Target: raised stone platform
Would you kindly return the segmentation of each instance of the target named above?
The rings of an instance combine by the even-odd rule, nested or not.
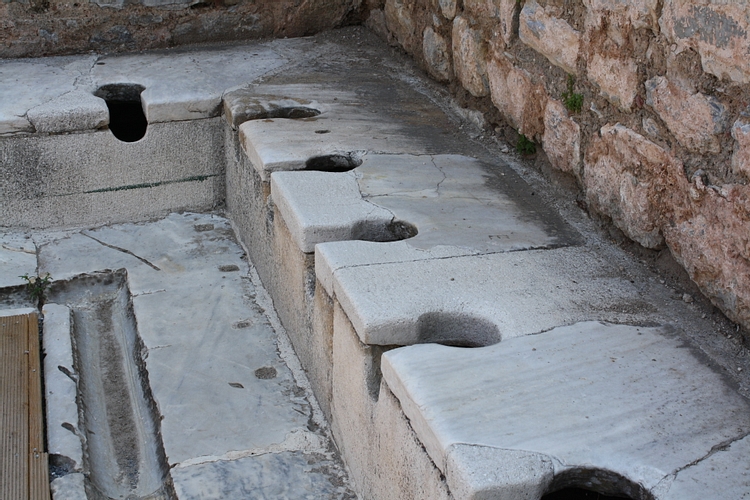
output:
[[[161,415],[163,440],[177,494],[188,499],[204,477],[242,493],[265,481],[251,471],[282,469],[286,454],[308,449],[280,446],[278,437],[304,428],[308,413],[272,402],[294,388],[276,386],[255,405],[238,407],[236,369],[245,373],[256,355],[272,356],[268,336],[259,344],[232,336],[232,324],[260,316],[248,309],[248,284],[228,268],[244,269],[239,249],[228,243],[226,222],[209,215],[173,215],[152,224],[103,227],[68,233],[34,232],[33,245],[25,244],[20,228],[101,224],[125,218],[143,220],[173,209],[201,210],[222,202],[291,339],[361,498],[538,498],[570,486],[638,499],[741,498],[750,490],[750,471],[741,457],[750,433],[748,398],[750,357],[734,340],[721,335],[711,311],[682,299],[682,292],[665,286],[659,276],[601,236],[584,214],[541,191],[546,186],[491,141],[473,141],[459,130],[461,114],[410,67],[358,28],[316,37],[226,48],[143,55],[154,66],[138,66],[138,56],[7,63],[33,71],[79,65],[87,87],[79,87],[75,76],[40,97],[19,89],[20,106],[6,108],[4,150],[16,151],[3,192],[25,193],[1,205],[2,224],[15,226],[3,240],[0,263],[21,261],[33,272],[51,272],[61,282],[97,270],[125,267],[145,346],[150,385]],[[53,177],[62,168],[73,170],[72,158],[24,153],[54,140],[77,152],[90,143],[101,159],[114,139],[106,129],[63,134],[33,130],[20,119],[49,99],[126,80],[146,87],[140,98],[150,125],[143,140],[117,147],[140,158],[124,170],[141,179],[137,182],[90,160],[67,191],[46,192],[68,177]],[[202,418],[207,426],[230,429],[215,437],[187,439],[184,432]],[[279,428],[252,429],[251,417],[269,411],[280,411]],[[192,374],[204,372],[227,386],[212,393]],[[175,147],[176,164],[150,160]],[[204,309],[223,327],[201,320]],[[206,127],[206,134],[182,135],[195,127]],[[261,465],[256,449],[272,450]],[[175,140],[158,139],[159,125]],[[210,137],[211,147],[200,147],[198,137]]]

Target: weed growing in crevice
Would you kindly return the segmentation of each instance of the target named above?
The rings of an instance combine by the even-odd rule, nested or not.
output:
[[[562,94],[562,99],[565,106],[570,113],[581,113],[583,106],[583,94],[575,93],[574,90],[575,79],[572,75],[568,75],[567,87],[567,91]]]
[[[40,307],[43,303],[45,297],[45,293],[52,280],[50,273],[47,273],[43,276],[29,276],[28,273],[18,277],[26,281],[26,288],[31,297],[37,302]]]
[[[533,141],[529,139],[524,135],[520,134],[519,138],[516,144],[516,148],[517,152],[525,156],[532,155],[536,153],[536,145]]]

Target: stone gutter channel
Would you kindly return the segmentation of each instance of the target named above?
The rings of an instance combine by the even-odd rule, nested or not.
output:
[[[607,498],[658,499],[750,498],[749,358],[737,341],[721,334],[721,320],[664,283],[657,274],[600,236],[590,219],[541,190],[546,185],[492,145],[471,140],[456,128],[457,110],[412,68],[359,27],[307,38],[127,55],[0,61],[0,91],[15,98],[0,102],[0,140],[3,174],[0,184],[0,302],[4,310],[33,306],[20,276],[52,276],[42,308],[47,432],[54,498],[334,498],[395,499],[585,498],[593,491]],[[112,116],[124,108],[139,115],[130,120]]]

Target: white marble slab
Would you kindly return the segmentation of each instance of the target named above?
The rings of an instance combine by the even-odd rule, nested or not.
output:
[[[34,128],[27,115],[28,112],[78,88],[78,82],[88,74],[97,59],[95,55],[84,55],[49,58],[0,60],[0,122],[0,135],[24,132],[33,132]],[[81,80],[81,86],[86,84]]]
[[[464,349],[435,345],[418,345],[392,350],[382,355],[383,378],[399,400],[417,435],[438,467],[445,471],[448,449],[457,444],[526,451],[548,456],[557,473],[571,467],[614,472],[651,490],[670,475],[712,455],[717,448],[750,434],[750,404],[730,387],[724,378],[666,328],[650,328],[585,322],[535,335],[517,338],[486,348]],[[721,466],[712,471],[704,466],[702,479],[718,487],[725,478]],[[712,498],[737,498],[718,494]],[[741,484],[745,477],[730,483]],[[738,443],[736,453],[745,445]],[[514,464],[497,464],[504,468]]]
[[[281,66],[287,60],[265,44],[252,44],[244,46],[219,47],[212,49],[163,51],[147,52],[143,54],[101,57],[91,73],[96,86],[119,83],[135,83],[146,87],[141,96],[147,120],[151,123],[197,119],[217,116],[220,112],[221,98],[225,91],[251,82],[266,73]]]
[[[344,173],[314,172],[274,172],[271,176],[271,196],[299,249],[305,253],[313,253],[316,244],[328,241],[351,240],[375,235],[379,228],[384,228],[395,218],[393,213],[363,199],[360,193],[358,184],[354,176]]]
[[[611,264],[590,250],[579,247],[566,247],[556,249],[486,254],[346,267],[338,268],[333,275],[333,293],[365,344],[400,345],[447,340],[440,330],[468,339],[472,338],[484,345],[518,336],[541,332],[561,325],[593,319],[621,322],[641,322],[653,317],[657,310],[642,297],[637,287],[626,278],[613,270]],[[493,324],[497,334],[488,334]]]
[[[37,264],[36,253],[36,247],[30,235],[18,233],[0,233],[0,288],[21,285],[28,283],[21,276],[25,275],[32,276],[36,276],[36,268]]]
[[[364,156],[362,165],[352,172],[342,173],[302,172],[279,172],[272,174],[271,188],[273,201],[279,208],[295,241],[303,252],[312,252],[317,243],[349,239],[378,241],[378,235],[385,242],[386,225],[394,220],[416,227],[418,233],[407,241],[407,245],[424,251],[439,246],[456,248],[455,254],[485,253],[547,247],[569,243],[571,239],[561,238],[550,229],[553,225],[523,209],[512,199],[487,185],[488,171],[475,159],[459,155],[399,155],[369,154]],[[360,259],[355,265],[370,264],[368,260]]]
[[[119,55],[109,56],[87,55],[0,61],[0,135],[30,132],[58,133],[99,128],[108,123],[108,112],[104,103],[93,95],[97,88],[110,84],[138,84],[146,88],[141,97],[148,122],[153,123],[206,118],[216,116],[220,113],[222,95],[228,90],[245,85],[286,63],[287,59],[273,48],[277,43],[268,42],[239,46],[148,52],[135,55]],[[304,41],[295,43],[304,45]]]
[[[304,170],[309,159],[329,155],[349,155],[359,157],[366,152],[380,152],[421,154],[430,153],[429,148],[423,141],[404,131],[403,125],[378,113],[363,110],[364,103],[351,91],[329,91],[327,96],[317,97],[314,86],[310,91],[322,109],[321,114],[313,118],[301,119],[271,119],[247,121],[239,126],[241,144],[251,163],[263,180],[267,180],[272,172],[283,170]],[[286,96],[289,98],[308,96],[300,87],[299,94]],[[262,87],[259,92],[267,92]]]
[[[743,500],[750,499],[750,437],[746,436],[741,439],[720,447],[711,454],[699,462],[678,472],[673,482],[665,481],[670,489],[662,496],[666,500],[701,500],[711,498],[722,498]]]

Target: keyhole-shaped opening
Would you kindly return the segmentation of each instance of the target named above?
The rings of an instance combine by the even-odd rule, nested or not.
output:
[[[109,111],[110,118],[109,129],[116,138],[124,142],[136,142],[145,136],[148,124],[142,106],[140,95],[146,87],[136,84],[109,84],[101,87],[95,92],[96,96],[105,100]]]

